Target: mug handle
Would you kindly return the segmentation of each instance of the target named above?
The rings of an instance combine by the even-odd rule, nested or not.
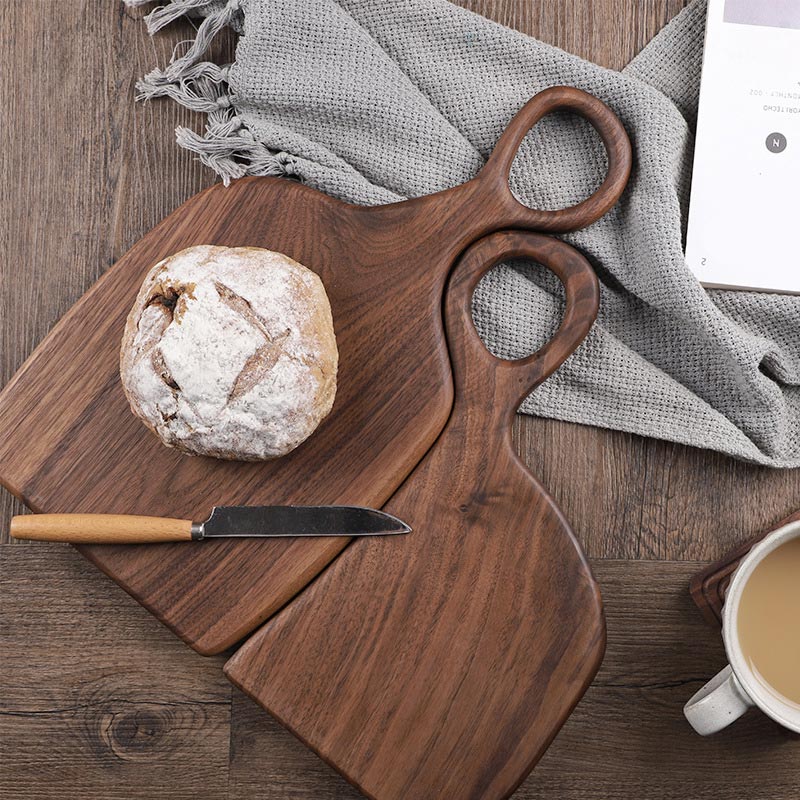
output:
[[[729,664],[691,697],[684,708],[684,715],[696,732],[704,736],[710,735],[722,730],[744,714],[754,703],[741,685]]]

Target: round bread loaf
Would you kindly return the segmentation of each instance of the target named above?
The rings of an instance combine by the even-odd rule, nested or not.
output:
[[[189,453],[238,460],[263,460],[287,454],[310,436],[334,405],[338,357],[330,305],[321,280],[315,273],[281,253],[250,247],[193,246],[161,261],[147,275],[127,320],[120,355],[121,382],[133,412],[168,445]]]

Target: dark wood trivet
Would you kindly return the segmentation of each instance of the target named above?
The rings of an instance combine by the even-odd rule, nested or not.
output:
[[[755,545],[771,533],[786,524],[800,520],[800,510],[794,513],[755,537],[746,541],[721,559],[694,575],[690,583],[690,594],[706,620],[715,627],[721,625],[723,603],[732,576],[741,561]]]

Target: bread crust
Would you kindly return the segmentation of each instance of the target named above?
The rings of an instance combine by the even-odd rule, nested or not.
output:
[[[131,410],[167,445],[187,453],[233,460],[265,460],[285,455],[309,437],[332,408],[335,396],[338,355],[329,300],[318,275],[285,255],[260,248],[201,245],[189,248],[160,261],[147,275],[127,319],[120,352],[120,376]]]

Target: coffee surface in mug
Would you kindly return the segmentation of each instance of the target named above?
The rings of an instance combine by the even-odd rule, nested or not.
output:
[[[742,591],[738,612],[738,635],[740,645],[750,669],[758,681],[778,699],[791,706],[800,708],[800,538],[794,538],[769,553],[753,570]]]

